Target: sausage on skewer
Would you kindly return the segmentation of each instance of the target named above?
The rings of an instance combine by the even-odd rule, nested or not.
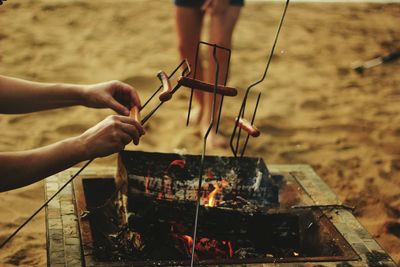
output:
[[[185,87],[192,88],[196,90],[199,90],[211,93],[214,93],[214,85],[195,79],[194,79],[187,77],[183,77],[183,76],[178,79],[178,84]],[[232,97],[237,95],[237,89],[234,88],[221,85],[218,85],[217,88],[216,93],[220,95],[226,96],[230,96]]]
[[[238,127],[242,129],[246,132],[253,137],[258,137],[260,134],[260,130],[256,127],[250,123],[250,122],[243,118],[239,118],[238,125]]]
[[[163,71],[159,71],[157,74],[157,76],[160,80],[162,83],[163,89],[160,95],[159,96],[159,100],[163,102],[170,100],[172,97],[171,90],[172,92],[172,87],[169,79],[167,74]]]

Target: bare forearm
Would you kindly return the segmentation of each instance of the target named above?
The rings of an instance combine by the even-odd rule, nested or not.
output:
[[[4,76],[0,76],[0,113],[6,113],[11,114],[31,112],[49,109],[84,104],[82,86],[69,84],[57,84],[32,82],[20,79],[12,78]]]
[[[44,147],[32,150],[17,152],[10,152],[0,153],[0,192],[17,188],[31,184],[51,175],[70,167],[81,161],[88,159],[88,155],[83,143],[81,143],[79,137],[75,137]]]

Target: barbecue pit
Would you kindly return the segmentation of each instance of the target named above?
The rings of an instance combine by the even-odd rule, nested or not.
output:
[[[396,266],[390,258],[358,222],[347,207],[341,205],[334,194],[307,165],[271,165],[267,167],[261,158],[207,156],[205,160],[205,171],[198,225],[198,237],[195,247],[197,264],[227,266],[234,264],[249,266],[276,264],[291,266],[310,264],[321,266],[383,266]],[[121,153],[118,170],[111,168],[98,168],[85,170],[64,193],[51,202],[47,209],[48,265],[73,263],[84,266],[186,266],[190,265],[191,245],[190,238],[193,228],[196,189],[191,190],[190,183],[196,184],[196,178],[199,156],[158,153],[125,151]],[[124,214],[115,181],[115,174],[129,177],[128,214]],[[68,171],[46,179],[46,193],[49,197],[65,179],[69,178]],[[128,219],[128,225],[123,224],[125,215]]]

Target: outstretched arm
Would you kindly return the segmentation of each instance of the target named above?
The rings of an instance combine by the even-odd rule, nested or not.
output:
[[[138,145],[140,136],[144,134],[143,128],[141,127],[140,123],[129,117],[116,115],[110,116],[81,135],[77,137],[70,138],[51,145],[36,149],[18,152],[0,152],[0,192],[17,188],[31,184],[42,179],[74,165],[79,162],[93,158],[106,156],[124,149],[125,145],[129,143],[133,140],[134,144]]]
[[[117,81],[112,81],[91,85],[63,84],[43,83],[33,82],[25,80],[3,76],[0,75],[0,113],[6,113],[11,114],[24,113],[57,108],[78,105],[97,108],[110,108],[123,115],[128,115],[129,111],[125,106],[140,106],[140,100],[135,90],[130,85]]]

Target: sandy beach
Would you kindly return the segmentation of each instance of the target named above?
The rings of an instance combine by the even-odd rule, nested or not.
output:
[[[360,75],[351,70],[351,64],[400,50],[400,4],[339,4],[295,3],[290,6],[266,81],[257,87],[250,99],[254,101],[257,91],[263,94],[255,123],[261,131],[261,136],[250,141],[247,155],[263,157],[267,164],[286,164],[297,163],[310,164],[345,204],[355,207],[355,214],[359,220],[396,262],[400,264],[400,77],[400,60],[373,68]],[[170,1],[117,1],[101,0],[93,1],[63,0],[9,1],[0,6],[0,74],[45,82],[92,83],[115,79],[130,83],[138,90],[142,99],[146,99],[158,85],[156,74],[158,70],[172,71],[179,62],[174,20],[174,7]],[[246,87],[261,77],[283,7],[283,1],[270,3],[248,3],[243,10],[235,32],[229,85],[239,89],[239,97],[225,100],[220,134],[228,139]],[[82,106],[21,115],[0,115],[0,151],[16,151],[40,147],[81,133],[113,112],[108,110],[89,110]],[[200,133],[195,126],[184,128],[184,121],[189,91],[182,90],[146,126],[147,133],[137,148],[130,144],[127,148],[147,151],[200,153],[202,145]],[[0,253],[0,266],[46,266],[46,246],[44,212],[40,212]],[[42,204],[44,196],[43,181],[30,186],[0,194],[0,241],[4,239]],[[91,166],[116,166],[116,156],[96,160]],[[231,155],[230,149],[210,149],[208,154]]]

